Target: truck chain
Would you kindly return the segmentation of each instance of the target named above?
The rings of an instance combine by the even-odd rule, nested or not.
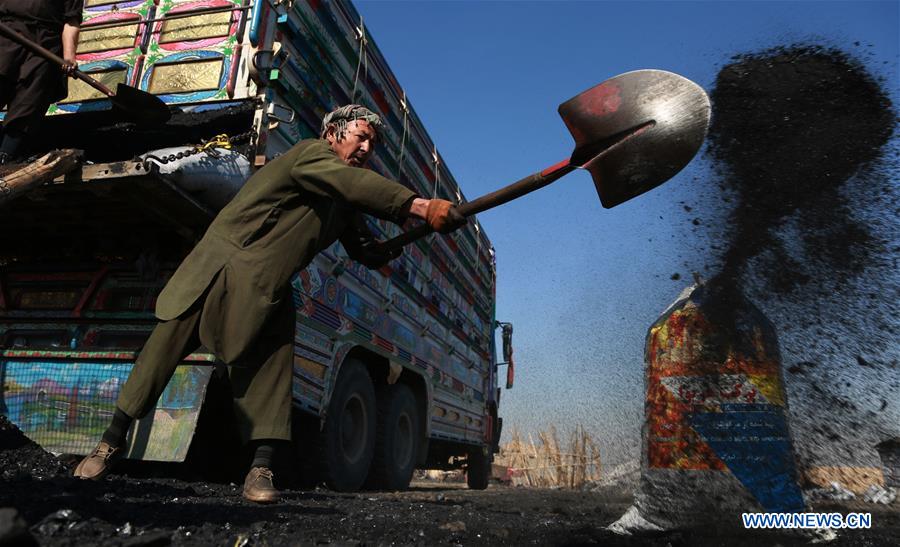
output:
[[[255,131],[248,131],[230,137],[226,134],[220,134],[197,145],[193,149],[181,152],[171,154],[161,157],[151,154],[145,155],[143,161],[143,168],[149,171],[150,167],[150,159],[162,165],[194,155],[199,153],[204,152],[209,156],[215,158],[220,157],[220,153],[215,148],[220,148],[231,149],[233,145],[245,141],[251,142],[255,135]]]

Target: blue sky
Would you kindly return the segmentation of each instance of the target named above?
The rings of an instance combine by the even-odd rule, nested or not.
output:
[[[556,111],[559,104],[618,73],[644,68],[664,69],[684,75],[709,90],[718,71],[732,55],[800,41],[835,46],[859,57],[874,74],[884,79],[896,105],[900,91],[898,76],[899,2],[764,2],[760,1],[576,2],[407,2],[358,0],[354,3],[451,171],[470,200],[569,157],[574,144]],[[588,173],[576,172],[542,190],[478,217],[496,248],[498,269],[498,319],[515,323],[517,387],[504,393],[501,405],[507,435],[514,426],[524,433],[552,425],[583,424],[602,444],[606,461],[617,461],[637,455],[643,400],[643,345],[647,328],[688,283],[693,271],[704,273],[714,261],[700,249],[712,234],[703,228],[719,221],[709,193],[698,192],[698,185],[711,177],[710,165],[701,156],[665,186],[611,210],[602,209]],[[684,212],[682,201],[694,207],[690,215]],[[689,221],[701,218],[700,229]]]

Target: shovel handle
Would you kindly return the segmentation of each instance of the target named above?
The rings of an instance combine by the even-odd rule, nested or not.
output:
[[[528,176],[507,186],[456,207],[458,211],[463,217],[468,217],[503,204],[548,185],[574,170],[576,166],[567,159],[546,169]],[[408,231],[396,237],[382,243],[382,248],[389,252],[394,251],[433,232],[432,228],[427,223],[423,223]]]
[[[21,35],[16,31],[4,23],[0,22],[0,34],[1,34],[27,48],[36,54],[45,58],[61,67],[66,64],[65,60],[49,50]],[[72,77],[79,79],[110,97],[114,97],[115,93],[98,81],[79,70],[77,69],[72,71]]]

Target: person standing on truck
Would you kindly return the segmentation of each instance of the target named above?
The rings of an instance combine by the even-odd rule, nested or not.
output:
[[[103,477],[125,449],[126,434],[133,420],[151,412],[179,362],[201,344],[228,366],[236,421],[243,441],[253,449],[253,462],[244,482],[243,497],[256,502],[274,502],[280,495],[273,485],[272,458],[276,447],[291,439],[293,341],[295,314],[289,280],[321,251],[339,239],[350,256],[370,268],[379,268],[400,254],[385,252],[366,227],[361,212],[399,223],[408,216],[424,219],[436,232],[449,233],[467,222],[448,200],[420,198],[407,187],[363,168],[370,156],[383,123],[378,116],[362,106],[352,104],[337,109],[323,117],[321,139],[305,139],[255,173],[213,221],[203,238],[184,260],[157,299],[156,315],[160,322],[149,337],[119,395],[113,420],[95,449],[76,467],[75,476],[91,480]]]
[[[7,107],[0,144],[0,165],[16,159],[23,154],[49,106],[53,103],[68,96],[67,77],[77,67],[76,53],[84,0],[0,0],[0,21],[23,36],[62,57],[66,63],[61,67],[57,66],[18,43],[0,34],[0,108]]]

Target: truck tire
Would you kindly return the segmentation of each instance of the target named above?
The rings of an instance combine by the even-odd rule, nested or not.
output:
[[[487,488],[491,476],[492,458],[489,445],[481,447],[474,447],[468,450],[468,459],[466,475],[467,484],[470,489],[482,490]]]
[[[322,439],[323,459],[326,485],[333,490],[345,492],[359,490],[365,482],[372,460],[375,442],[376,420],[376,402],[373,384],[370,376],[362,362],[350,358],[343,366],[329,404]]]
[[[408,487],[418,460],[420,417],[414,394],[410,387],[404,384],[386,385],[379,390],[377,430],[374,455],[368,486],[373,489],[388,490],[403,490]]]

